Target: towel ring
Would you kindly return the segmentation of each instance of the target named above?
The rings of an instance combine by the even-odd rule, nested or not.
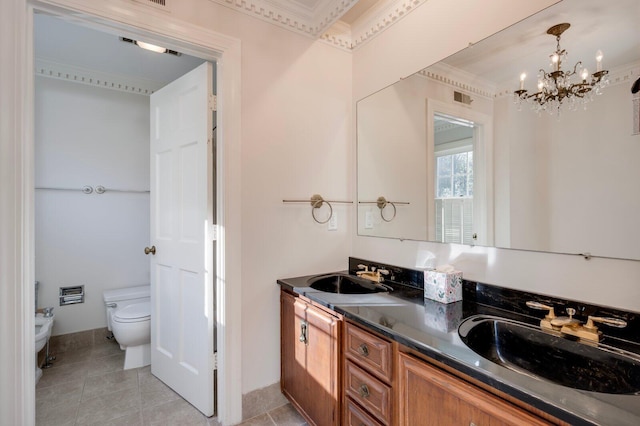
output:
[[[376,201],[359,201],[359,204],[376,204],[380,210],[381,218],[386,222],[391,222],[395,218],[397,213],[397,209],[396,205],[400,204],[403,205],[409,205],[409,202],[401,202],[397,201],[395,202],[389,201],[383,196],[379,196]],[[385,217],[384,210],[390,204],[394,212],[390,218]]]
[[[315,222],[321,224],[325,224],[330,221],[333,216],[333,208],[331,203],[339,203],[352,204],[352,201],[331,201],[325,200],[322,196],[318,194],[313,194],[309,200],[302,200],[298,199],[292,200],[288,199],[284,199],[282,203],[303,203],[310,202],[312,209],[312,216]],[[329,208],[329,215],[327,219],[323,221],[319,220],[316,215],[316,209],[320,209],[325,202]]]
[[[396,205],[392,202],[385,200],[387,199],[383,196],[379,196],[376,202],[377,206],[380,210],[381,218],[386,222],[390,222],[396,217],[397,211]],[[388,220],[384,215],[384,209],[390,204],[393,209],[393,215]]]
[[[311,197],[310,201],[312,207],[312,211],[311,211],[314,221],[320,224],[324,224],[330,221],[333,215],[333,209],[331,203],[328,201],[324,200],[322,196],[316,194]],[[329,214],[327,219],[323,221],[319,220],[316,216],[316,209],[320,209],[322,207],[323,203],[327,204],[330,210]]]

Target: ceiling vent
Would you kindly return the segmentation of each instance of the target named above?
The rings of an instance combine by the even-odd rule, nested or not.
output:
[[[169,5],[170,1],[170,0],[133,0],[134,2],[146,5],[152,7],[156,9],[161,10],[168,12],[170,11]]]
[[[456,91],[454,91],[454,101],[457,102],[467,105],[472,105],[470,104],[474,101],[473,100],[469,95]]]

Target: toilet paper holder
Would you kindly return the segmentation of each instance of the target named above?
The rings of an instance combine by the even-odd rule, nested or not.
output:
[[[84,303],[84,295],[85,297],[84,288],[84,284],[79,286],[59,287],[59,302],[60,306],[70,305],[73,304]]]

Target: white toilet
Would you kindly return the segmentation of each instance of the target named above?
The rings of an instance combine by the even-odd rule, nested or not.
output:
[[[43,373],[41,369],[38,365],[38,352],[44,348],[51,335],[53,326],[54,319],[53,315],[46,317],[41,314],[36,314],[35,321],[35,356],[36,362],[35,383],[37,384]]]
[[[108,329],[113,332],[115,338],[125,352],[124,370],[142,367],[150,364],[150,285],[122,288],[105,291],[103,297],[106,309]]]

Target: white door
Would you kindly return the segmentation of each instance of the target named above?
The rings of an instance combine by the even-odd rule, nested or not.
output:
[[[151,243],[157,250],[151,258],[151,372],[207,416],[214,415],[214,345],[213,263],[211,230],[212,226],[212,115],[209,105],[212,81],[212,64],[205,63],[151,95],[151,144],[150,148],[151,174]]]

